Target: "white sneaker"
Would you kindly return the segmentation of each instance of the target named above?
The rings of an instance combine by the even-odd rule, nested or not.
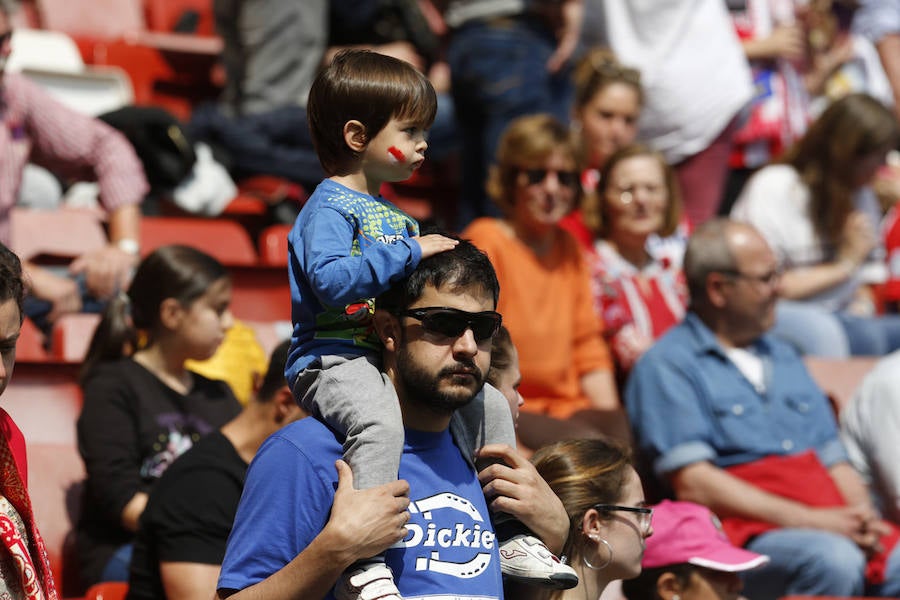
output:
[[[523,534],[518,534],[500,543],[499,550],[501,561],[501,569],[503,574],[513,579],[524,583],[557,589],[569,589],[575,587],[578,583],[578,576],[572,568],[562,562],[535,536]]]
[[[395,584],[391,569],[381,561],[357,563],[344,572],[333,589],[336,600],[403,600]]]

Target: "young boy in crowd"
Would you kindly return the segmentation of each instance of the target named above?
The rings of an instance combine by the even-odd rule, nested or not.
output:
[[[455,247],[457,241],[441,235],[419,235],[418,223],[379,195],[382,183],[406,180],[422,164],[427,147],[426,134],[436,113],[436,95],[429,81],[408,63],[370,51],[344,50],[319,75],[311,88],[307,108],[310,130],[321,164],[329,177],[321,182],[303,207],[288,237],[293,333],[285,374],[296,399],[304,408],[346,436],[344,458],[352,467],[356,488],[368,488],[396,480],[405,436],[395,389],[379,370],[380,345],[372,326],[373,298],[413,271],[421,259]],[[451,429],[462,452],[474,463],[474,450],[489,442],[515,445],[514,427],[505,398],[487,385],[474,401],[455,416]],[[555,587],[572,587],[578,582],[574,571],[557,560],[537,538],[516,526],[500,527],[501,553],[505,573]],[[420,320],[424,331],[454,339],[471,329],[475,343],[489,345],[501,321],[496,313],[467,316],[434,307],[404,317]],[[334,590],[338,598],[401,598],[381,556],[350,568]],[[463,377],[473,365],[462,365],[447,377]]]

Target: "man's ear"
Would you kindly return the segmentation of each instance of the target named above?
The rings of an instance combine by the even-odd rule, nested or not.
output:
[[[657,596],[663,600],[671,600],[675,597],[685,593],[677,576],[673,572],[666,571],[659,576],[656,583]]]
[[[392,352],[396,351],[398,347],[400,330],[400,325],[398,319],[388,311],[384,310],[376,310],[374,314],[374,324],[376,332],[383,345],[385,350]]]
[[[298,406],[289,387],[286,384],[277,390],[271,400],[275,408],[275,416],[277,424],[283,424],[292,419],[296,411],[301,411],[305,417],[309,415]]]
[[[724,285],[726,285],[726,276],[720,273],[713,272],[707,275],[706,284],[706,295],[711,305],[717,308],[721,308],[728,302],[722,292]]]
[[[351,120],[345,123],[343,130],[343,134],[344,140],[348,147],[355,152],[362,152],[368,143],[368,138],[365,126],[359,120]]]

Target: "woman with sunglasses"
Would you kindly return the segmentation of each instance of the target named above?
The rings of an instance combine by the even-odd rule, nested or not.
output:
[[[652,509],[646,507],[640,478],[631,464],[629,455],[622,447],[599,440],[578,439],[559,442],[538,450],[532,458],[534,466],[563,504],[569,519],[569,532],[562,553],[579,576],[579,586],[565,591],[527,593],[518,589],[510,592],[509,597],[546,600],[596,600],[611,581],[636,577],[641,571],[641,561],[645,546],[645,540],[653,534]]]
[[[876,315],[870,284],[882,283],[887,271],[878,234],[881,210],[871,185],[887,154],[898,142],[900,131],[893,113],[873,97],[853,93],[831,104],[778,163],[766,166],[751,177],[731,212],[732,218],[751,223],[761,232],[784,265],[783,276],[776,282],[781,299],[777,306],[774,334],[794,345],[803,354],[840,358],[849,355],[882,355],[900,348],[900,315]]]
[[[580,194],[574,149],[566,127],[550,115],[538,114],[514,120],[502,135],[488,184],[488,192],[503,214],[503,218],[478,218],[462,234],[487,253],[495,267],[503,291],[497,307],[517,345],[522,374],[521,391],[529,400],[520,417],[519,435],[528,447],[538,447],[541,443],[527,439],[528,433],[542,428],[527,426],[529,413],[566,420],[579,413],[578,419],[596,421],[598,427],[627,439],[628,431],[615,387],[609,352],[600,334],[600,324],[593,307],[587,268],[575,239],[559,226],[559,221],[576,207]]]
[[[587,257],[592,271],[594,297],[604,325],[604,334],[612,350],[620,380],[624,378],[640,355],[664,332],[683,318],[687,299],[687,290],[681,270],[684,238],[672,235],[678,227],[681,214],[681,201],[674,173],[660,153],[642,145],[629,145],[610,155],[603,170],[597,193],[586,198],[583,209],[585,223],[595,238]]]

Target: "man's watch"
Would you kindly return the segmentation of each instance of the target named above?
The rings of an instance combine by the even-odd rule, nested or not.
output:
[[[134,239],[130,238],[122,238],[115,242],[116,247],[126,253],[136,256],[138,256],[140,252],[140,246],[138,241]]]

